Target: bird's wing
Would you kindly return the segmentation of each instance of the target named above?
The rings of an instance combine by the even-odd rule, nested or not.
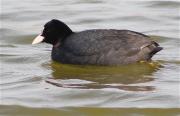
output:
[[[131,55],[138,53],[141,47],[142,46],[146,43],[149,43],[148,39],[142,35],[137,34],[132,32],[130,33],[128,30],[125,34],[120,31],[119,33],[114,33],[116,34],[111,33],[97,34],[97,31],[96,34],[90,33],[86,33],[85,35],[81,36],[81,34],[76,34],[69,38],[68,39],[65,43],[66,49],[68,51],[75,55],[82,56],[88,56],[101,54],[108,54],[109,50],[110,51],[123,56],[128,55],[130,56]],[[130,36],[127,35],[129,34]]]

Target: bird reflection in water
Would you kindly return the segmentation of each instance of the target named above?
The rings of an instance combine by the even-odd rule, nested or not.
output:
[[[163,66],[156,62],[147,63],[143,62],[144,63],[138,63],[129,65],[109,67],[103,66],[89,66],[61,64],[59,63],[53,62],[47,65],[52,69],[52,77],[46,79],[46,83],[59,87],[66,88],[87,89],[104,89],[108,88],[113,89],[117,89],[127,91],[154,91],[155,87],[150,84],[155,78],[153,78],[153,74]]]

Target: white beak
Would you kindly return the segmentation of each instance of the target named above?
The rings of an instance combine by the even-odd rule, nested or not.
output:
[[[44,39],[44,37],[40,35],[39,35],[33,40],[32,44],[36,44],[42,42]]]

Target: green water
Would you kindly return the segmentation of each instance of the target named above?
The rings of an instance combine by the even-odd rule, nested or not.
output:
[[[132,0],[125,1],[115,0],[110,1],[100,0],[50,0],[1,0],[1,4],[0,51],[1,74],[0,75],[0,115],[5,116],[94,116],[176,116],[180,115],[180,47],[179,49],[180,41],[180,2],[176,0],[171,1],[163,0],[158,1],[148,0],[144,1]],[[152,39],[158,42],[164,49],[153,58],[153,64],[145,63],[139,63],[130,65],[114,67],[96,66],[66,65],[51,61],[50,57],[52,46],[45,44],[31,45],[33,38],[40,33],[45,23],[54,17],[65,22],[75,31],[80,31],[88,29],[101,28],[128,29],[150,35]]]
[[[57,116],[61,116],[59,115],[66,116],[104,116],[138,116],[142,115],[149,116],[179,116],[179,109],[175,108],[171,109],[150,108],[146,109],[140,108],[142,109],[134,108],[96,108],[87,107],[71,108],[63,108],[59,109],[53,108],[55,109],[45,108],[32,108],[24,107],[12,106],[2,107],[2,109],[4,111],[0,111],[0,112],[8,114],[6,115],[8,116],[13,114],[13,116],[50,116],[50,115]],[[12,108],[14,110],[12,110],[8,108]],[[1,108],[1,105],[0,107]]]

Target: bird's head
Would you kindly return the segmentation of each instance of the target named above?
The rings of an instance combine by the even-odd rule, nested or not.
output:
[[[42,42],[44,42],[54,45],[59,41],[65,39],[65,38],[73,33],[71,29],[64,23],[58,20],[54,19],[48,22],[44,25],[44,28],[41,34],[36,37],[33,41],[32,44],[36,44]]]

